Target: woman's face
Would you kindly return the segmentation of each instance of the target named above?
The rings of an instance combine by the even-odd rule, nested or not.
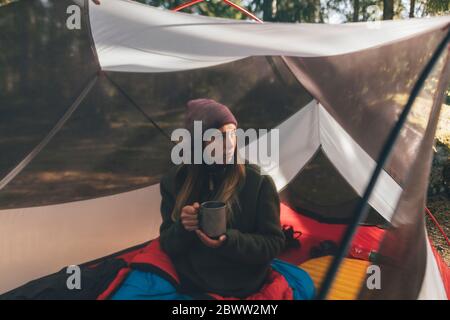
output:
[[[232,124],[227,124],[218,129],[225,134],[224,141],[223,151],[225,156],[226,161],[230,161],[233,157],[235,150],[237,142],[236,131],[236,125]]]
[[[226,124],[219,128],[218,128],[223,134],[223,147],[224,163],[226,163],[232,159],[233,158],[237,142],[236,131],[236,125],[235,125],[231,123],[230,124]],[[214,142],[214,138],[213,140],[205,142],[206,144],[207,145]]]

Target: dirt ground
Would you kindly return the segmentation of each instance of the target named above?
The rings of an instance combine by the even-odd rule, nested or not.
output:
[[[448,103],[443,105],[441,112],[436,136],[436,144],[432,170],[430,178],[430,184],[428,192],[429,195],[427,205],[430,210],[438,221],[448,237],[450,237],[450,106]],[[450,265],[450,248],[442,235],[433,222],[427,216],[426,222],[429,235],[436,247],[438,251],[443,257],[449,267]]]
[[[433,196],[428,199],[428,207],[440,224],[447,236],[450,236],[450,201],[447,197],[443,195]],[[426,221],[428,233],[437,250],[443,257],[448,266],[450,266],[450,249],[444,238],[441,233],[432,221],[427,216]]]

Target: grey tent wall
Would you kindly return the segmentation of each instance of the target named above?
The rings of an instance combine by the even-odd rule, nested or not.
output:
[[[35,146],[31,152],[23,159],[18,163],[16,167],[12,170],[4,177],[0,181],[0,191],[6,187],[16,176],[22,172],[25,168],[47,145],[50,141],[61,129],[77,109],[84,99],[89,93],[94,86],[98,78],[96,73],[87,83],[73,103],[50,131],[39,144]]]
[[[408,140],[400,139],[396,145],[396,152],[386,164],[387,154],[382,152],[391,151],[389,144],[394,141],[386,135],[392,130],[402,128],[402,121],[395,123],[398,114],[405,116],[409,113],[399,113],[404,111],[400,104],[393,108],[393,103],[388,99],[373,100],[377,97],[385,97],[387,88],[383,85],[400,81],[403,92],[411,92],[409,99],[418,92],[413,86],[423,85],[424,79],[420,79],[426,73],[427,65],[436,59],[447,42],[448,28],[424,34],[415,38],[407,39],[386,46],[364,50],[354,54],[320,58],[300,58],[286,57],[286,63],[310,92],[331,112],[347,131],[352,133],[363,148],[369,152],[378,163],[377,169],[381,170],[384,166],[386,171],[403,185],[412,162],[415,158],[416,153],[406,153]],[[343,238],[340,249],[329,270],[318,297],[322,299],[326,296],[341,262],[346,253],[350,242],[360,220],[365,218],[367,201],[379,173],[375,171],[365,195],[354,213],[352,222]],[[386,72],[392,72],[393,63],[399,63],[390,59],[394,52],[403,52],[404,48],[409,53],[406,57],[408,65],[400,65],[396,73],[390,77],[382,74]],[[370,66],[360,64],[372,61],[371,55],[377,57],[374,61],[391,64],[390,67],[378,66],[382,73],[377,75],[376,65],[369,70],[376,70],[372,72],[363,71]],[[344,80],[338,84],[329,81],[329,77],[334,74],[338,74]],[[408,292],[417,296],[419,288]],[[418,43],[425,43],[421,50],[417,50]],[[400,296],[404,293],[397,290],[394,294]],[[358,129],[358,125],[363,123],[367,125]],[[371,112],[380,113],[373,118]],[[421,139],[423,135],[417,135],[416,140]],[[427,240],[422,236],[422,245]],[[412,100],[406,102],[411,106]],[[406,132],[407,137],[413,134]],[[415,79],[412,83],[407,79]],[[367,123],[372,124],[368,129]],[[368,91],[360,86],[365,86]],[[376,103],[378,108],[374,108]],[[366,131],[365,135],[362,130]]]
[[[408,171],[408,179],[392,221],[393,228],[387,231],[379,250],[379,259],[374,262],[381,269],[381,290],[369,290],[364,284],[360,293],[360,299],[417,299],[422,287],[427,284],[423,283],[425,271],[431,267],[427,265],[427,252],[426,247],[428,239],[426,235],[424,212],[426,201],[427,189],[433,155],[432,148],[439,116],[442,106],[445,91],[448,85],[450,77],[450,68],[448,50],[440,55],[440,64],[436,67],[439,73],[437,86],[432,103],[429,107],[430,112],[425,134],[421,142],[417,156]]]
[[[73,2],[65,0],[60,1],[44,3],[40,1],[17,1],[2,7],[0,14],[2,21],[3,31],[0,36],[2,47],[0,54],[0,90],[2,121],[0,128],[1,141],[0,178],[4,177],[42,141],[77,98],[100,67],[94,63],[91,49],[85,39],[88,39],[85,28],[70,30],[66,27],[67,9]]]
[[[373,159],[377,159],[380,154],[383,144],[396,121],[420,73],[441,41],[445,37],[446,31],[438,29],[420,34],[416,36],[373,48],[367,49],[352,53],[326,57],[284,57],[287,63],[303,85],[333,116],[339,123]],[[410,141],[400,141],[398,154],[394,154],[385,169],[402,187],[405,179],[405,169],[415,157],[415,150],[410,150],[409,145]],[[417,134],[412,130],[407,134],[410,138]],[[337,76],[340,81],[333,81]]]
[[[390,242],[390,246],[394,246],[398,249],[403,245],[417,248],[416,259],[411,259],[410,249],[402,252],[392,252],[387,261],[394,259],[403,260],[400,264],[396,264],[395,277],[388,278],[384,274],[385,283],[389,283],[391,287],[397,290],[389,290],[386,286],[378,294],[379,299],[389,297],[399,299],[416,299],[419,294],[426,266],[426,256],[425,245],[427,240],[424,233],[424,226],[423,213],[425,205],[426,188],[431,164],[432,145],[443,98],[444,91],[448,82],[447,54],[446,50],[450,39],[450,31],[447,27],[445,37],[441,41],[416,81],[406,104],[402,111],[396,124],[390,132],[385,144],[379,157],[374,172],[360,203],[355,212],[354,219],[347,228],[342,238],[340,248],[329,269],[320,290],[318,297],[324,299],[330,290],[333,280],[338,271],[340,264],[347,253],[352,239],[360,222],[365,218],[368,212],[368,200],[376,184],[378,178],[393,151],[397,141],[401,141],[398,136],[404,127],[414,103],[428,77],[444,51],[443,77],[439,77],[440,81],[438,86],[424,139],[422,141],[419,155],[415,160],[416,169],[423,169],[419,171],[415,170],[408,171],[408,177],[413,176],[412,181],[408,181],[402,194],[403,200],[407,199],[408,204],[404,207],[402,206],[404,202],[400,201],[394,216],[399,221],[404,221],[409,217],[419,217],[415,224],[408,223],[408,228],[393,227],[396,234],[406,233],[400,236],[404,242]],[[415,197],[411,207],[410,190],[414,190],[418,196],[422,192],[422,197]],[[403,272],[399,274],[398,270],[409,269],[409,273]],[[379,254],[383,256],[385,250],[381,249]],[[419,180],[413,180],[418,176]]]
[[[152,226],[159,226],[160,220],[141,208],[157,213],[158,194],[158,176],[161,163],[167,164],[167,159],[158,159],[159,154],[140,145],[150,145],[159,135],[144,123],[136,130],[118,130],[128,134],[117,141],[112,152],[102,152],[109,142],[101,139],[108,136],[106,130],[112,127],[118,111],[131,122],[146,123],[145,119],[107,83],[105,77],[97,75],[99,68],[86,25],[70,31],[66,26],[67,10],[73,1],[59,0],[42,1],[30,0],[15,2],[1,8],[0,13],[3,29],[0,38],[2,49],[0,53],[0,111],[2,115],[0,150],[0,179],[6,176],[0,191],[0,241],[3,249],[0,267],[4,276],[0,284],[0,291],[10,289],[34,278],[48,274],[68,264],[79,263],[140,243],[158,234]],[[107,181],[101,180],[101,191],[92,185],[86,186],[95,172],[108,170],[120,173],[130,168],[135,170],[112,192]],[[107,191],[111,194],[134,189],[144,185],[154,185],[130,196],[122,194],[112,199],[100,199],[94,203],[66,203],[87,198],[99,198]],[[148,170],[142,172],[130,158],[145,152],[146,157],[141,158]],[[94,138],[94,148],[79,148],[90,133]],[[57,186],[44,176],[56,174],[60,182]],[[139,171],[155,179],[135,178],[132,174]],[[105,122],[95,122],[99,111],[104,111]],[[67,204],[60,207],[40,207],[42,204]],[[88,174],[80,174],[79,158]],[[136,137],[142,139],[141,144],[131,140]],[[161,148],[160,153],[169,154],[167,148]],[[149,156],[151,165],[144,162]],[[87,22],[83,14],[81,22]],[[142,134],[142,126],[148,134]],[[115,97],[111,102],[111,92]],[[158,163],[151,162],[155,157]],[[128,149],[126,143],[133,145]]]

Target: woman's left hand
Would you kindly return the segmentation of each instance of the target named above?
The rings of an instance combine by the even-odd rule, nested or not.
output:
[[[226,235],[221,235],[218,240],[212,239],[199,229],[195,230],[195,231],[197,235],[202,242],[204,244],[209,247],[213,248],[217,248],[221,246],[226,239]]]

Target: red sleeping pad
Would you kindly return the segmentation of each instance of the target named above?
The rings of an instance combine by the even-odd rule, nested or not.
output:
[[[313,219],[300,214],[281,202],[280,212],[282,225],[288,225],[293,227],[294,231],[301,231],[299,239],[301,244],[300,248],[289,249],[282,253],[279,258],[293,264],[298,265],[310,259],[310,252],[312,248],[317,246],[322,242],[328,240],[332,241],[338,244],[346,227],[344,224],[331,224],[321,223]],[[377,251],[384,234],[384,230],[374,226],[363,226],[358,228],[357,234],[355,236],[352,243],[352,248],[357,248],[368,252],[372,250]]]

